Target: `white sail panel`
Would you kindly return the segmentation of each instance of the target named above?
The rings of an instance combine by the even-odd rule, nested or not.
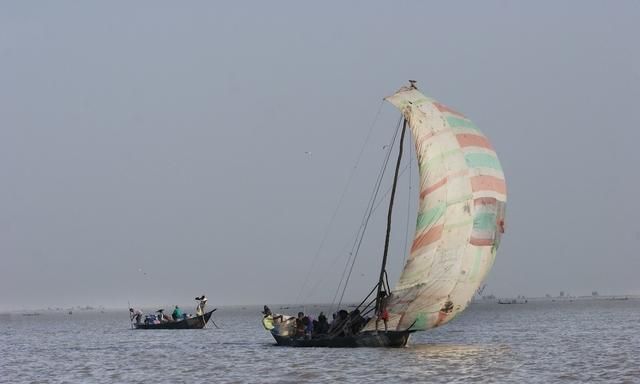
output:
[[[492,266],[504,227],[504,215],[506,199],[506,189],[503,172],[496,154],[486,137],[463,115],[424,95],[413,86],[403,88],[386,99],[402,112],[410,127],[419,165],[420,189],[416,230],[412,248],[397,285],[388,300],[389,322],[390,329],[405,330],[423,330],[445,324],[466,308]]]

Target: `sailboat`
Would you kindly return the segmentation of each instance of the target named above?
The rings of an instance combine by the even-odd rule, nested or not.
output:
[[[368,297],[350,313],[339,315],[327,332],[308,334],[300,330],[300,319],[288,316],[265,314],[270,330],[278,345],[301,347],[405,347],[412,332],[423,331],[446,324],[465,309],[483,282],[493,264],[505,225],[506,187],[503,171],[494,149],[485,135],[463,114],[421,93],[414,80],[385,99],[401,112],[403,121],[397,160],[388,211],[386,237],[379,278]],[[400,277],[394,288],[390,289],[386,271],[393,206],[407,126],[418,162],[419,190],[416,226],[413,242]],[[373,315],[368,319],[364,316],[368,313]]]

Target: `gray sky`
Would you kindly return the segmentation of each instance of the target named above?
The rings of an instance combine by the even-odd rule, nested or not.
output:
[[[507,230],[485,292],[505,296],[568,293],[640,293],[640,229],[637,203],[640,126],[640,50],[639,1],[332,2],[51,2],[3,1],[0,8],[0,309],[79,305],[121,306],[128,300],[143,304],[185,302],[204,292],[217,304],[236,304],[331,301],[389,139],[400,114],[380,99],[416,78],[422,91],[469,115],[492,141],[504,166],[509,191]],[[385,204],[375,213],[371,229],[358,258],[347,298],[358,299],[374,284],[382,251]],[[403,254],[409,192],[409,171],[401,179],[390,267],[391,279],[397,278]],[[312,263],[371,126],[371,136],[316,262]]]

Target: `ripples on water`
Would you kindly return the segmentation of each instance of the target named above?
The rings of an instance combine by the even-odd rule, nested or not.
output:
[[[127,311],[101,313],[81,312],[72,314],[45,313],[39,316],[0,315],[0,382],[23,383],[117,383],[132,382],[297,383],[301,382],[386,383],[471,383],[524,383],[575,382],[640,383],[640,300],[580,300],[572,302],[531,302],[522,305],[474,304],[453,322],[441,328],[412,335],[408,348],[396,349],[297,349],[274,346],[272,338],[260,325],[260,309],[219,309],[214,318],[220,329],[209,326],[204,330],[154,331],[130,330]],[[316,316],[319,309],[313,308],[310,313]],[[287,311],[297,313],[297,307]]]

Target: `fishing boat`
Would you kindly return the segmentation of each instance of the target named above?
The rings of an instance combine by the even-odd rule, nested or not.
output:
[[[171,321],[158,323],[134,323],[136,329],[169,329],[173,330],[178,329],[201,329],[205,327],[207,322],[209,321],[212,315],[217,309],[216,308],[200,316],[196,316],[188,318],[175,321]]]
[[[515,304],[525,304],[529,301],[525,299],[499,299],[498,302],[500,304],[506,305]]]
[[[388,151],[397,146],[397,158],[388,209],[386,235],[379,278],[369,293],[353,311],[333,322],[329,330],[321,334],[300,332],[300,319],[290,316],[266,314],[263,323],[270,330],[278,345],[298,347],[404,347],[412,332],[423,331],[446,324],[467,307],[492,267],[505,225],[506,187],[504,175],[495,151],[486,136],[463,114],[421,93],[414,80],[385,99],[401,112],[401,121]],[[415,235],[400,277],[394,288],[390,288],[386,270],[394,200],[403,151],[403,143],[408,126],[418,163],[419,189]],[[364,323],[359,327],[353,327],[356,318]],[[394,140],[399,130],[401,139]]]

